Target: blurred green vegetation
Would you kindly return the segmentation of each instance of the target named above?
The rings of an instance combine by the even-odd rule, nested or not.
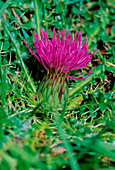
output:
[[[24,170],[38,169],[45,170],[69,169],[78,170],[92,170],[96,169],[107,170],[115,168],[115,83],[115,14],[115,0],[97,0],[93,1],[89,0],[22,0],[1,0],[0,3],[0,85],[0,169],[3,170],[13,169]],[[74,33],[77,30],[81,30],[84,38],[86,34],[89,42],[89,49],[98,49],[98,51],[93,58],[91,63],[84,69],[74,71],[70,74],[79,76],[87,74],[92,66],[95,66],[94,70],[85,81],[78,81],[68,80],[69,91],[68,98],[65,98],[65,103],[55,110],[47,108],[47,105],[40,101],[38,94],[39,88],[44,76],[46,75],[46,71],[38,61],[29,52],[24,43],[25,40],[32,49],[33,47],[33,31],[37,32],[39,35],[40,27],[47,31],[49,38],[50,36],[50,32],[55,26],[56,30],[64,28]]]

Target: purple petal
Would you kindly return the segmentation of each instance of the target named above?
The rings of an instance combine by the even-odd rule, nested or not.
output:
[[[89,74],[82,78],[75,77],[67,75],[66,77],[76,80],[85,80],[85,78],[89,76],[93,70],[95,68],[93,67],[91,71],[90,70]]]

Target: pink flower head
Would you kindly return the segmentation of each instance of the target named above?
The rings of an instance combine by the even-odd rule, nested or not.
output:
[[[60,75],[66,75],[66,77],[76,80],[85,80],[85,79],[91,72],[86,76],[82,78],[74,77],[69,75],[71,71],[77,69],[85,67],[91,60],[93,55],[96,53],[96,49],[92,54],[92,48],[89,53],[88,50],[88,43],[87,36],[85,37],[85,41],[83,45],[82,44],[82,35],[81,31],[80,31],[77,36],[77,30],[74,35],[71,34],[69,30],[68,29],[68,34],[65,29],[62,29],[60,32],[58,29],[58,35],[56,38],[56,32],[54,27],[53,32],[51,32],[51,39],[48,39],[48,37],[47,32],[46,32],[42,29],[41,28],[40,33],[41,39],[36,32],[34,35],[35,40],[33,40],[34,44],[34,48],[36,49],[37,54],[33,52],[31,48],[26,44],[26,45],[29,49],[29,50],[37,59],[46,69],[48,71],[52,71]]]

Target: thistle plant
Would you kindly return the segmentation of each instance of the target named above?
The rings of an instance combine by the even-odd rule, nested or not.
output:
[[[96,49],[93,53],[91,49],[88,53],[88,43],[87,36],[85,37],[85,41],[83,45],[82,44],[82,35],[81,31],[80,31],[77,36],[77,30],[73,36],[69,29],[67,33],[65,29],[59,30],[58,29],[57,36],[56,35],[55,27],[51,33],[51,37],[52,38],[48,39],[47,30],[46,32],[42,29],[40,29],[40,36],[36,33],[34,33],[34,38],[36,38],[32,41],[34,42],[34,47],[37,53],[36,53],[26,44],[29,50],[37,59],[44,67],[47,71],[47,75],[45,79],[45,87],[49,88],[51,87],[50,91],[52,94],[55,90],[55,86],[58,91],[58,98],[61,100],[64,88],[66,78],[68,78],[76,80],[85,80],[86,77],[90,74],[92,70],[90,72],[87,76],[80,78],[71,76],[70,74],[72,70],[74,70],[79,69],[84,67],[91,61],[92,57],[96,52]]]

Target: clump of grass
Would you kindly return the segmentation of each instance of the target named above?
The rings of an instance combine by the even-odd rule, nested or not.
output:
[[[115,30],[113,14],[114,14],[114,7],[112,3],[103,1],[96,2],[88,1],[82,1],[78,2],[72,1],[55,1],[46,2],[42,0],[40,2],[35,0],[27,1],[13,1],[9,0],[5,2],[0,2],[1,7],[0,12],[0,151],[1,169],[60,169],[74,169],[78,170],[101,169],[114,168],[115,158],[115,148],[114,144],[115,138],[114,97],[115,86],[113,82],[115,81],[114,71],[114,30]],[[91,74],[87,77],[85,81],[69,80],[68,85],[68,94],[65,87],[65,94],[63,97],[63,102],[55,107],[51,101],[48,105],[49,98],[51,99],[50,93],[46,85],[45,98],[43,98],[43,93],[41,83],[46,73],[45,69],[42,66],[29,52],[24,44],[25,40],[33,50],[33,31],[37,32],[40,37],[40,27],[45,30],[47,29],[47,34],[50,39],[50,31],[55,27],[56,31],[65,28],[66,32],[69,30],[75,34],[76,30],[83,32],[83,41],[86,34],[89,42],[89,49],[97,47],[98,51],[94,56],[91,63],[88,66],[81,70],[75,70],[70,73],[74,78],[89,73],[91,66],[95,67]],[[56,99],[54,105],[58,99],[58,94]],[[53,97],[55,100],[55,94],[53,93]]]

